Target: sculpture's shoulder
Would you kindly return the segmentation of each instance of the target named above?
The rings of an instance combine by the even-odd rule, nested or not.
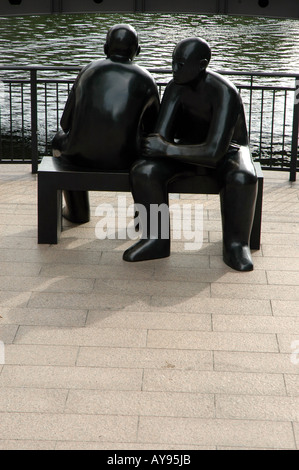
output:
[[[105,59],[97,59],[99,60],[95,60],[89,63],[85,66],[82,68],[81,72],[82,74],[90,70],[96,70],[103,67],[105,65],[106,61]]]
[[[236,111],[241,109],[242,105],[242,99],[240,94],[236,86],[225,76],[219,73],[212,71],[208,71],[206,81],[210,89],[210,96],[213,96],[215,103],[225,99],[228,104],[229,102],[231,106],[235,106]]]
[[[92,76],[95,72],[103,68],[105,61],[104,59],[99,59],[101,60],[96,60],[91,62],[84,66],[82,68],[77,77],[77,83],[81,83],[85,81],[88,77]]]
[[[238,90],[231,80],[230,80],[224,75],[220,73],[213,71],[209,70],[208,72],[207,70],[207,76],[206,81],[210,86],[221,89],[225,89],[231,93],[234,94],[238,95],[239,94]]]
[[[122,76],[136,76],[137,80],[139,78],[152,83],[156,83],[153,77],[147,69],[133,62],[127,61],[117,61],[107,58],[105,59],[100,59],[92,62],[86,66],[83,72],[87,72],[88,74],[95,73],[103,74],[112,72],[113,73],[118,73]]]
[[[165,90],[164,95],[171,96],[175,96],[179,97],[184,93],[185,87],[176,83],[174,79],[171,79],[166,86]]]
[[[135,73],[141,77],[143,77],[143,79],[149,82],[157,84],[156,83],[156,82],[154,79],[154,78],[150,72],[144,67],[137,64],[132,63],[130,66],[134,72]]]

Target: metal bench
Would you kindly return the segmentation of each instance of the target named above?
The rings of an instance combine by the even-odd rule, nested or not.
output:
[[[130,192],[129,172],[103,172],[85,169],[80,169],[64,162],[59,158],[45,156],[42,160],[38,168],[38,244],[57,244],[62,228],[62,190],[93,191],[103,191]],[[175,181],[169,184],[168,189],[169,193],[200,194],[219,194],[220,189],[216,180],[211,174],[202,174]],[[259,163],[254,163],[258,178],[258,193],[254,221],[251,235],[250,246],[252,250],[259,250],[260,246],[261,234],[262,205],[263,193],[263,174]]]

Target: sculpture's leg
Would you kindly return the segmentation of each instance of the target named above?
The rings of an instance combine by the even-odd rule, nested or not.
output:
[[[126,261],[140,261],[168,257],[170,253],[169,211],[167,186],[169,181],[185,171],[183,166],[173,161],[165,161],[165,159],[154,158],[154,159],[138,160],[132,167],[130,174],[132,192],[135,203],[137,207],[139,220],[142,230],[142,238],[130,248],[124,252],[123,259]],[[157,212],[160,212],[161,216],[156,218]]]
[[[74,223],[81,224],[88,222],[90,219],[90,213],[89,196],[87,191],[63,191],[64,199],[66,204],[64,208],[62,213],[65,218],[70,221]]]
[[[130,174],[132,192],[138,214],[138,218],[142,232],[142,238],[130,248],[124,252],[123,259],[130,262],[147,260],[168,257],[170,254],[170,238],[169,233],[163,240],[159,234],[160,228],[155,223],[155,227],[152,226],[150,218],[151,205],[157,204],[159,206],[165,203],[168,210],[167,178],[162,171],[158,173],[157,161],[145,160],[140,160],[132,168]],[[166,216],[169,222],[169,210]]]
[[[256,198],[257,194],[257,179],[253,165],[244,166],[241,164],[238,169],[231,169],[226,173],[224,186],[220,194],[223,232],[223,259],[226,264],[232,268],[239,271],[249,271],[253,270],[253,263],[250,250],[250,238],[255,211]]]

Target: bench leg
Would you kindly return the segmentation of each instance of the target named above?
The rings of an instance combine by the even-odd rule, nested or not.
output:
[[[255,214],[253,224],[250,241],[250,248],[254,250],[260,250],[261,234],[262,211],[263,191],[263,178],[258,178],[258,190],[256,203]]]
[[[62,202],[62,191],[42,183],[44,182],[39,177],[38,184],[38,244],[57,244],[61,232]]]

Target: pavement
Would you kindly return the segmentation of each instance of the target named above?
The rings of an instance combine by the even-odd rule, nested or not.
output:
[[[25,450],[256,450],[299,450],[299,183],[288,182],[288,173],[264,171],[265,178],[261,250],[253,252],[255,270],[249,273],[234,272],[222,262],[221,221],[219,196],[172,195],[171,202],[178,210],[174,216],[172,249],[170,258],[139,263],[127,263],[122,260],[122,252],[133,243],[126,228],[116,226],[132,202],[130,193],[90,193],[92,215],[90,223],[79,226],[64,221],[64,229],[58,245],[37,245],[37,179],[28,165],[2,165],[0,173],[0,449]],[[203,209],[203,236],[201,249],[195,249],[193,228],[180,225],[182,210],[188,206],[192,210],[193,220],[197,221],[195,208]],[[100,239],[106,221],[110,226],[109,238]],[[109,218],[103,210],[112,207]]]

